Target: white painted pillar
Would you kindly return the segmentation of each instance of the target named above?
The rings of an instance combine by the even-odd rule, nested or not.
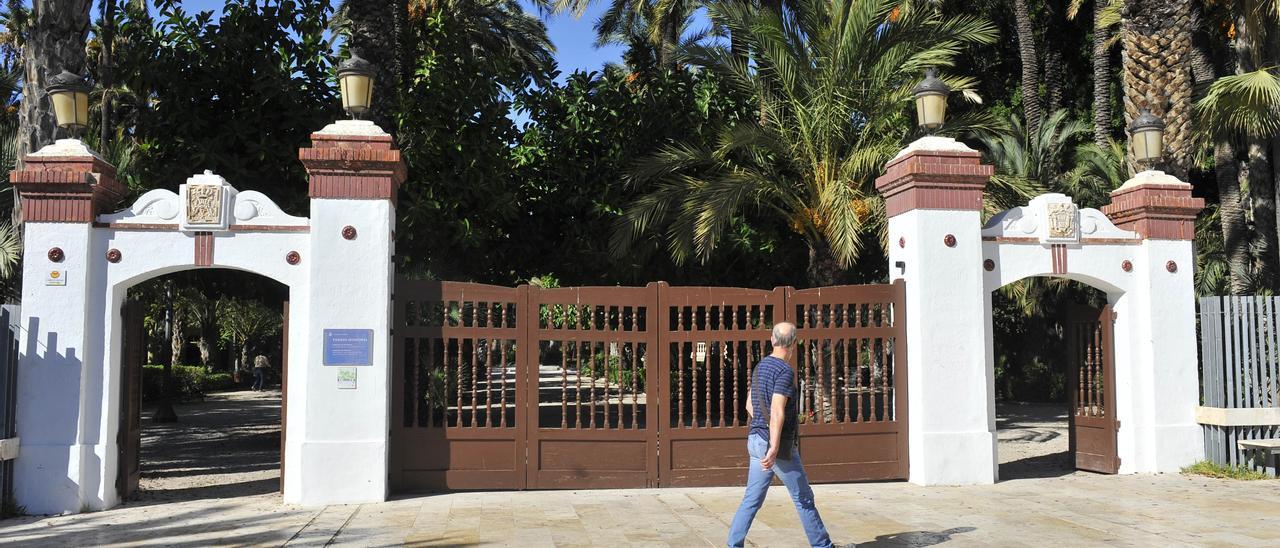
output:
[[[986,346],[990,344],[990,300],[983,287],[981,224],[982,192],[993,168],[981,164],[979,153],[950,138],[925,137],[908,146],[886,165],[886,173],[876,181],[877,188],[885,197],[889,218],[890,278],[906,281],[906,304],[910,481],[924,485],[974,484],[993,483],[996,477],[995,429],[992,369],[986,363]]]
[[[1117,332],[1116,345],[1128,345],[1133,415],[1131,421],[1121,422],[1121,430],[1132,430],[1122,437],[1133,440],[1133,463],[1122,457],[1122,472],[1175,472],[1203,457],[1203,440],[1201,428],[1195,420],[1195,410],[1199,403],[1199,386],[1195,296],[1193,274],[1195,261],[1192,243],[1196,214],[1203,208],[1204,200],[1192,197],[1190,185],[1160,171],[1146,171],[1139,174],[1112,193],[1112,203],[1102,209],[1120,228],[1137,232],[1144,240],[1134,262],[1136,286],[1128,313],[1134,316],[1129,340],[1122,340]]]
[[[285,502],[313,505],[383,501],[388,493],[391,316],[393,236],[395,216],[394,199],[406,171],[389,135],[369,121],[339,121],[312,135],[313,147],[300,150],[300,157],[309,172],[311,204],[310,256],[300,258],[310,269],[310,308],[307,312],[308,361],[290,364],[290,405]],[[369,365],[335,366],[326,356],[326,330],[369,330]],[[349,378],[340,382],[339,375],[354,372],[354,389]]]
[[[93,295],[102,282],[105,250],[94,244],[92,223],[100,208],[109,207],[123,195],[123,189],[115,180],[115,169],[78,141],[66,138],[27,157],[25,170],[14,172],[12,180],[19,193],[25,218],[22,305],[16,418],[21,450],[15,462],[15,500],[31,514],[52,514],[104,508],[116,503],[114,486],[105,485],[103,470],[115,464],[113,412],[104,406],[105,387],[116,375],[101,368],[103,300]]]

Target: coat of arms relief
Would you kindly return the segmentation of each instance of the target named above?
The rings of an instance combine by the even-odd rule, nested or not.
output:
[[[1046,210],[1048,237],[1054,239],[1067,239],[1076,238],[1078,233],[1078,218],[1076,205],[1069,202],[1051,202],[1046,205]]]
[[[188,184],[186,195],[187,222],[191,224],[216,224],[221,221],[222,207],[222,186],[217,184]]]

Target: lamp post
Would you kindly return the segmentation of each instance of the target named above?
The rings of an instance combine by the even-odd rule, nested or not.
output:
[[[1140,165],[1145,164],[1149,166],[1159,161],[1162,154],[1162,145],[1165,126],[1162,120],[1144,108],[1128,127],[1135,160]]]
[[[374,82],[374,72],[371,64],[354,53],[349,58],[340,64],[337,73],[342,101],[344,110],[356,119],[370,109]]]
[[[946,107],[946,100],[951,90],[947,84],[937,77],[937,71],[933,67],[925,70],[925,78],[914,88],[913,94],[916,105],[918,125],[927,131],[932,131],[941,127],[945,123]]]
[[[46,88],[53,105],[57,126],[68,129],[75,138],[88,125],[88,100],[91,87],[84,78],[65,70],[51,79],[51,84]]]

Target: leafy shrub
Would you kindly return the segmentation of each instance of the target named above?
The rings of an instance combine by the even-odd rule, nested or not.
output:
[[[174,396],[181,400],[196,399],[202,398],[206,392],[229,389],[235,386],[230,374],[223,372],[210,373],[201,366],[192,366],[180,365],[173,368]],[[142,394],[144,400],[154,400],[163,397],[164,365],[144,365],[142,380]]]

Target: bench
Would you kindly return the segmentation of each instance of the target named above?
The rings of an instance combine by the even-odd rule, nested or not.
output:
[[[1275,459],[1280,453],[1280,439],[1260,439],[1258,440],[1239,440],[1237,443],[1238,448],[1247,455],[1249,461],[1257,462],[1258,456],[1265,456],[1265,460],[1262,460],[1263,466],[1271,468],[1273,474],[1280,475],[1280,466]]]

